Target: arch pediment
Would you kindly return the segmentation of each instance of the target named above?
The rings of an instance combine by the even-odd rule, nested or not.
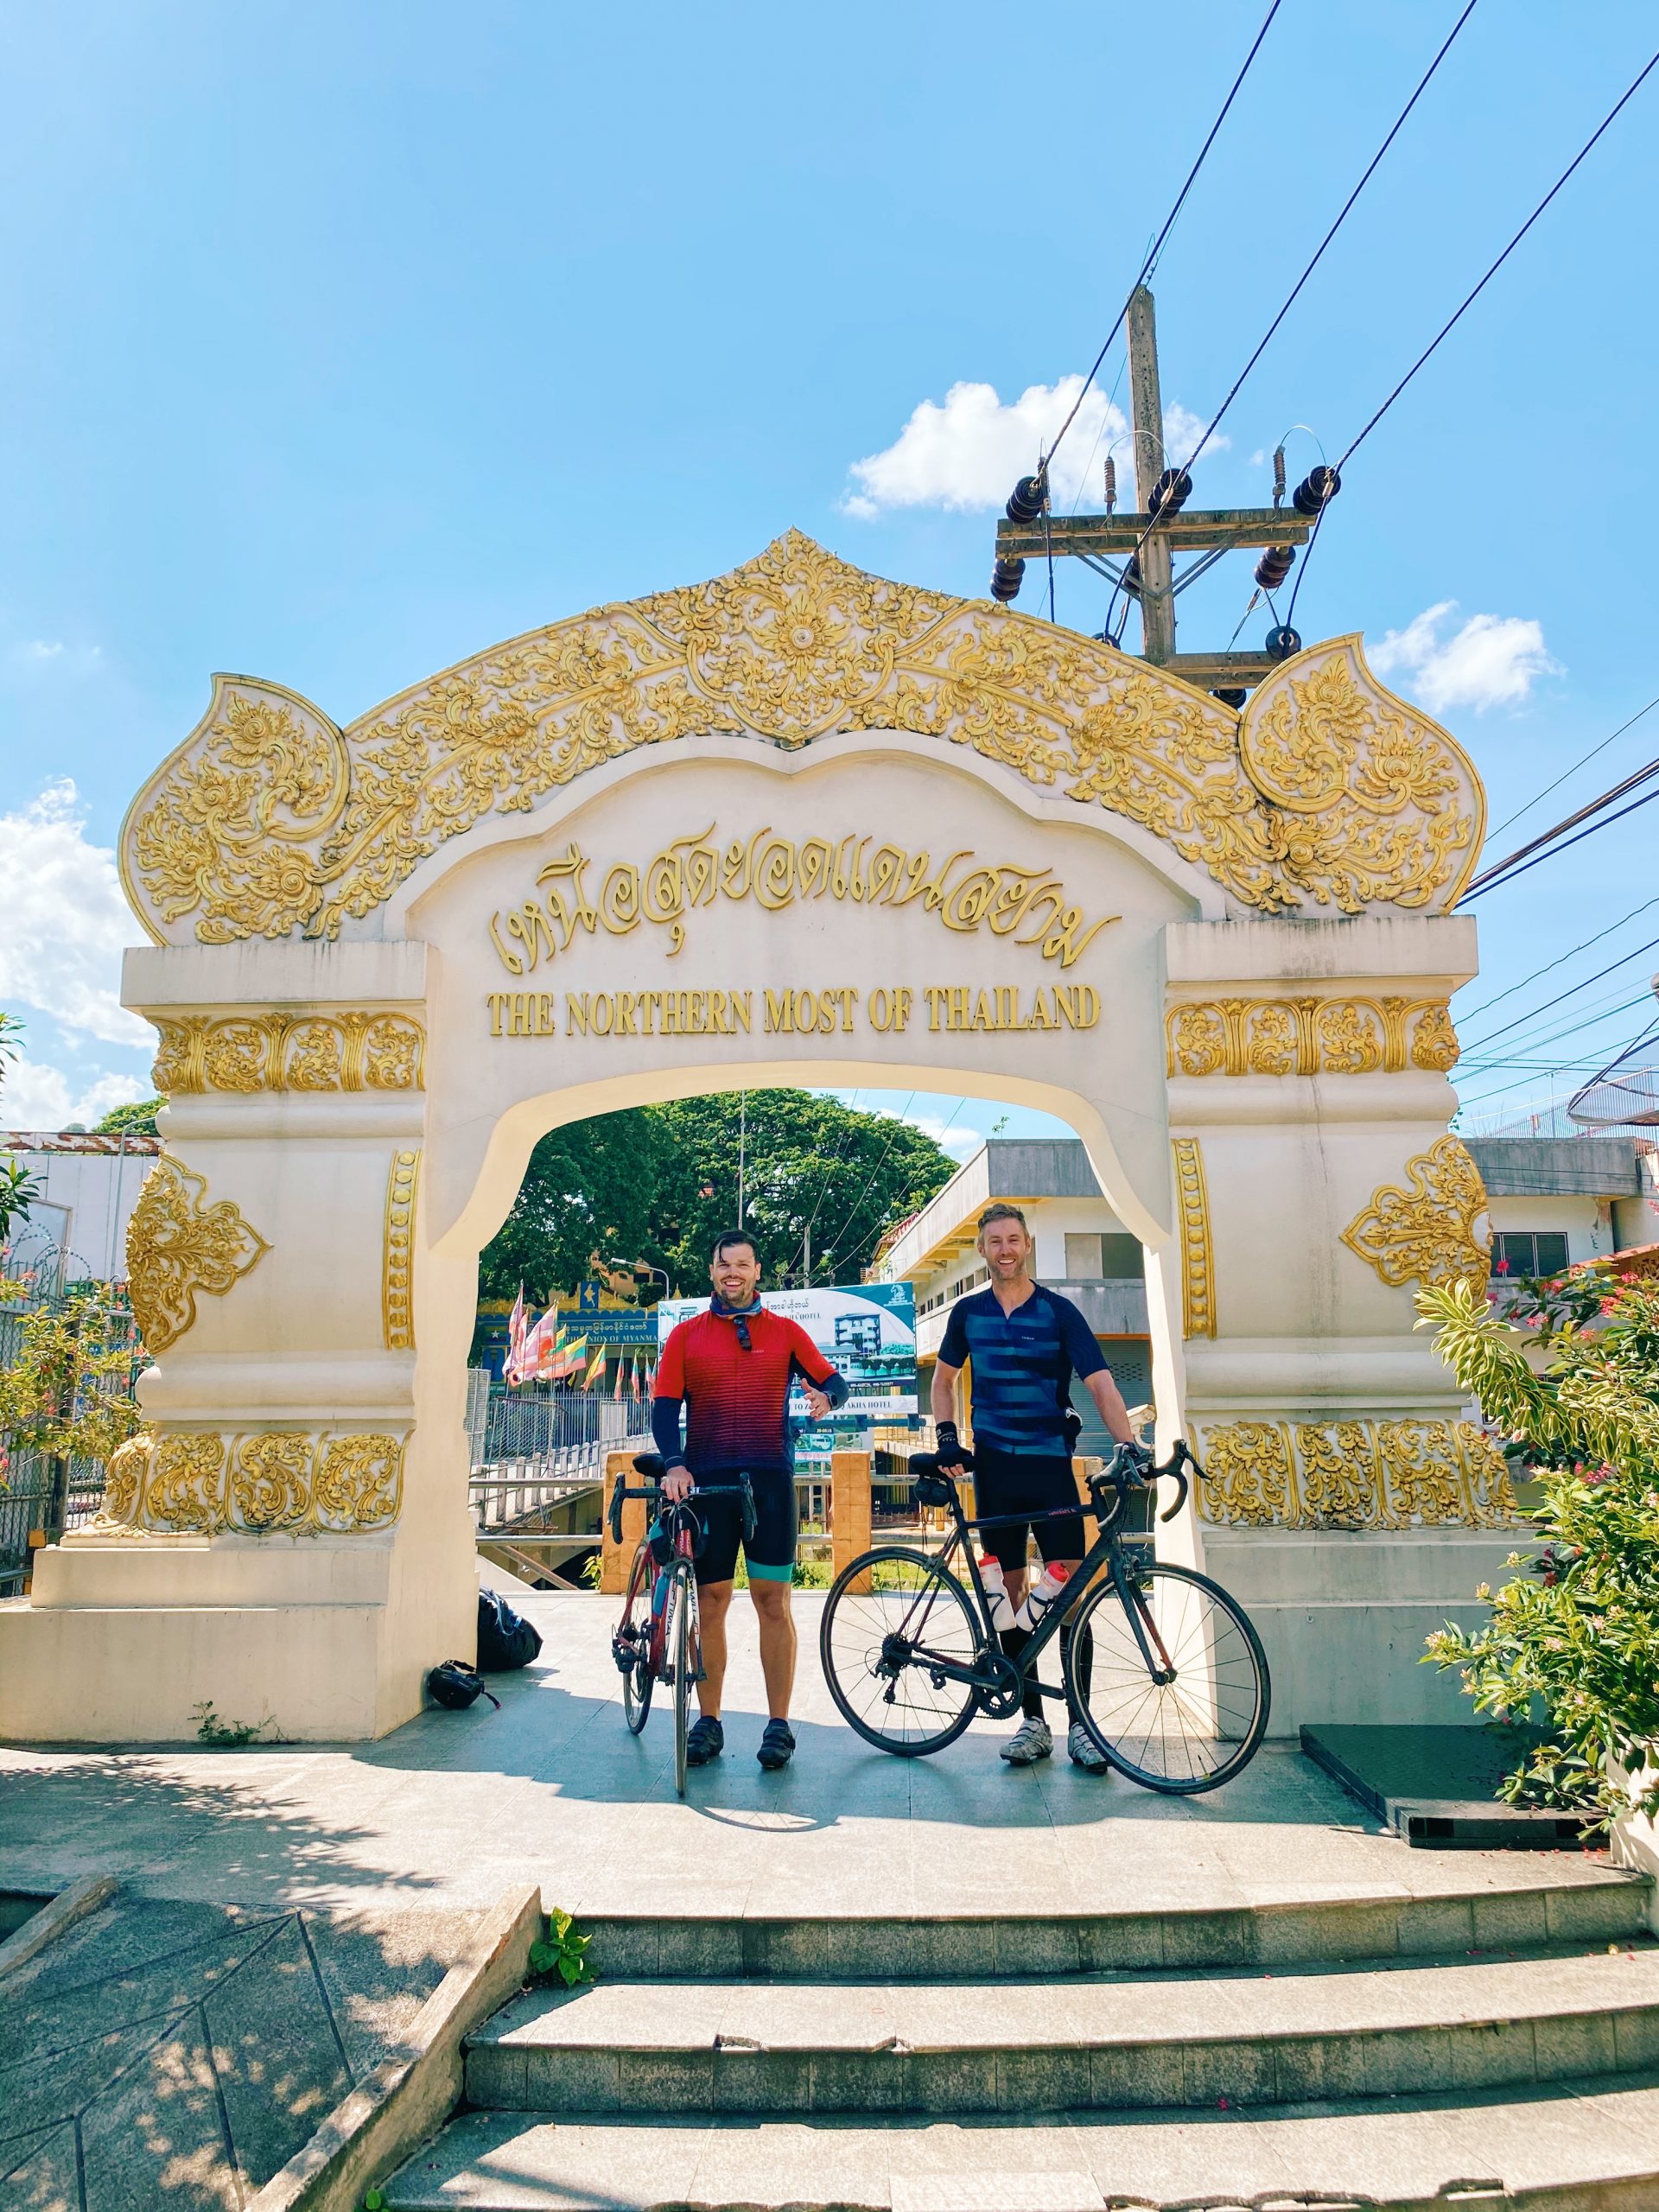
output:
[[[750,562],[711,582],[598,608],[501,644],[403,692],[341,729],[310,702],[277,684],[221,674],[203,719],[137,795],[121,833],[122,875],[136,912],[157,942],[224,944],[256,936],[330,938],[368,918],[442,844],[491,816],[532,810],[596,766],[647,747],[735,733],[792,750],[839,732],[896,728],[996,762],[1054,795],[1137,823],[1211,873],[1242,908],[1267,915],[1394,906],[1433,912],[1448,910],[1473,868],[1484,826],[1484,793],[1471,761],[1446,731],[1377,683],[1354,636],[1313,646],[1274,671],[1239,715],[1166,671],[1033,616],[867,575],[791,530]]]

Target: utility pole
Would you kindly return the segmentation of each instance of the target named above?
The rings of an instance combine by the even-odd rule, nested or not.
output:
[[[804,1233],[804,1283],[807,1287],[810,1287],[811,1266],[810,1224],[809,1224]]]
[[[740,1160],[739,1163],[737,1226],[741,1230],[745,1225],[746,1180],[746,1121],[747,1091],[741,1091],[740,1095]]]
[[[1134,461],[1138,508],[1150,514],[1154,488],[1166,467],[1154,296],[1144,284],[1132,294],[1126,317]],[[1166,664],[1173,656],[1175,630],[1171,551],[1167,537],[1154,530],[1138,556],[1144,658],[1157,664]]]
[[[1141,605],[1143,658],[1236,705],[1286,657],[1266,650],[1176,652],[1174,602],[1179,594],[1234,550],[1303,547],[1335,485],[1313,491],[1319,470],[1298,488],[1290,505],[1202,512],[1166,498],[1154,518],[1150,506],[1154,488],[1166,467],[1153,294],[1143,284],[1132,296],[1126,318],[1137,512],[1065,514],[1018,504],[1027,486],[1042,478],[1022,480],[1008,516],[997,523],[994,595],[1005,602],[1017,595],[1025,563],[1052,556],[1074,556],[1114,587],[1114,606],[1125,595]]]

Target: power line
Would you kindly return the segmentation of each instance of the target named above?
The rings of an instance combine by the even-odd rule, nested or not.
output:
[[[894,1119],[894,1125],[887,1143],[866,1183],[842,1218],[838,1229],[827,1243],[824,1249],[833,1255],[837,1250],[840,1236],[851,1224],[865,1198],[875,1181],[896,1143],[900,1128],[910,1126],[905,1118],[917,1095],[913,1090],[906,1100],[905,1107]]]
[[[1649,791],[1615,814],[1596,821],[1608,805],[1659,776],[1659,760],[1656,760],[1523,847],[1476,876],[1460,896],[1459,903],[1508,884],[1535,866],[1630,814],[1659,796],[1659,788]],[[1563,837],[1566,830],[1576,829],[1580,823],[1588,824],[1572,837]]]
[[[1071,408],[1049,448],[1046,461],[1050,461],[1071,425],[1107,355],[1127,313],[1134,294],[1149,276],[1213,143],[1255,58],[1283,0],[1273,1],[1177,197],[1143,262],[1122,310],[1115,320]]]
[[[1338,475],[1548,208],[1659,62],[1659,54],[1656,52],[1527,219],[1356,436],[1335,466]],[[1286,618],[1286,626],[1293,626],[1296,601],[1325,511],[1322,505],[1304,555]]]
[[[1623,956],[1605,969],[1573,985],[1556,997],[1513,1020],[1475,1043],[1471,1050],[1480,1052],[1513,1029],[1522,1027],[1556,1006],[1603,979],[1630,962],[1659,947],[1659,937]]]
[[[1542,800],[1659,705],[1658,694],[1637,712],[1526,803],[1487,833],[1489,837],[1498,835]]]
[[[1659,896],[1644,902],[1588,939],[1583,941],[1490,999],[1471,1008],[1459,1010],[1457,1018],[1459,1022],[1471,1021],[1491,1007],[1601,940],[1638,914],[1659,904]]]
[[[880,1241],[880,1236],[886,1233],[887,1224],[879,1224],[874,1230],[867,1234],[846,1257],[849,1265],[870,1245]],[[951,1113],[941,1128],[937,1142],[940,1142],[968,1102],[966,1096],[961,1096],[957,1101]]]
[[[843,1127],[840,1141],[831,1162],[826,1169],[812,1212],[805,1226],[801,1243],[793,1249],[789,1264],[784,1272],[792,1274],[798,1259],[804,1254],[836,1170],[842,1162],[856,1126],[850,1119]],[[855,1089],[848,1112],[849,1116],[857,1111],[856,1103],[860,1093]]]
[[[1198,440],[1180,473],[1186,474],[1196,464],[1245,382],[1302,291],[1473,11],[1478,0],[1466,0],[1466,4],[1354,187]],[[1156,524],[1156,517],[1151,518],[1136,546],[1135,557],[1139,556]],[[1111,607],[1109,604],[1106,628],[1109,628]]]
[[[1470,1072],[1483,1073],[1520,1064],[1513,1054],[1522,1052],[1535,1052],[1565,1038],[1576,1038],[1594,1028],[1598,1023],[1609,1020],[1651,1001],[1652,993],[1649,989],[1631,998],[1604,1003],[1590,1012],[1570,1019],[1541,1035],[1514,1040],[1510,1056],[1487,1060],[1472,1056],[1466,1065]]]
[[[1339,474],[1378,423],[1556,197],[1649,74],[1659,66],[1659,52],[1656,52],[1519,229],[1349,446],[1337,466]]]

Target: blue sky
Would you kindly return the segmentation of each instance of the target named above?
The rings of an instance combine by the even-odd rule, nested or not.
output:
[[[7,69],[0,242],[0,1001],[27,1020],[30,1058],[10,1084],[0,1122],[61,1119],[140,1086],[149,1057],[114,998],[124,916],[103,861],[135,785],[198,718],[213,668],[273,677],[345,718],[492,639],[590,605],[722,571],[793,523],[871,569],[972,594],[986,587],[994,509],[1055,410],[1054,387],[1087,365],[1259,20],[1260,10],[1178,0],[1161,10],[937,5],[597,11],[535,4],[79,3],[0,6]],[[1362,628],[1377,660],[1469,745],[1502,820],[1659,691],[1644,519],[1651,508],[1659,77],[1654,79],[1351,467],[1297,610],[1306,638]],[[1236,404],[1198,496],[1224,505],[1264,497],[1267,449],[1294,423],[1338,452],[1651,50],[1652,10],[1627,0],[1570,14],[1552,0],[1484,0],[1353,218]],[[1287,0],[1156,276],[1166,402],[1201,418],[1224,391],[1458,11],[1450,3]],[[1654,864],[1656,809],[1479,904],[1486,971],[1463,1001],[1471,1008],[1611,924],[1604,942],[1466,1023],[1475,1120],[1547,1099],[1642,1026],[1649,954],[1534,1020],[1535,1007],[1659,933]],[[1659,752],[1657,710],[1497,841],[1497,851]],[[1185,644],[1225,644],[1251,589],[1242,555],[1181,601]],[[1059,619],[1098,630],[1104,588],[1062,568]],[[1095,410],[1083,441],[1090,505],[1114,422]],[[952,1141],[995,1118],[978,1103],[958,1114]]]

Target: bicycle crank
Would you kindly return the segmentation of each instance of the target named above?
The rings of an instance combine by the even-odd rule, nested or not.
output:
[[[1025,1679],[1013,1660],[999,1650],[982,1653],[976,1669],[975,1694],[982,1713],[999,1720],[1011,1717],[1021,1708]]]

